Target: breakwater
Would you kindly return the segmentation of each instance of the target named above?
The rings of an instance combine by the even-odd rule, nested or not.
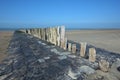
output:
[[[15,31],[15,32],[8,48],[8,52],[9,56],[4,60],[2,64],[0,64],[0,79],[3,80],[8,80],[12,79],[21,80],[112,80],[113,78],[117,80],[119,80],[120,79],[119,74],[119,70],[120,64],[119,66],[120,60],[120,55],[115,53],[110,52],[93,46],[83,42],[79,43],[72,41],[66,39],[65,35],[62,35],[61,37],[61,33],[64,33],[65,29],[65,27],[62,32],[62,29],[59,29],[60,34],[59,36],[60,38],[59,39],[56,37],[57,38],[56,40],[54,39],[56,34],[52,34],[54,32],[48,32],[51,34],[42,33],[40,34],[42,35],[46,35],[46,36],[45,38],[44,36],[40,37],[36,34],[41,33],[38,31],[38,32],[34,32],[35,31],[37,31],[37,29],[36,30],[32,29],[29,29],[33,32],[30,32],[29,30],[23,30]],[[59,40],[59,42],[57,42],[57,39]],[[38,29],[41,30],[45,30],[43,29]],[[48,34],[50,36],[48,37],[47,37]],[[107,75],[102,75],[102,74],[106,74]],[[56,30],[58,30],[56,26]],[[65,42],[66,40],[66,44]]]

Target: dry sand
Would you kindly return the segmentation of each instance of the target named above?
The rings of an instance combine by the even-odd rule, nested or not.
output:
[[[67,30],[66,33],[67,38],[70,40],[72,40],[76,42],[86,42],[97,47],[105,49],[112,52],[120,53],[120,30]]]
[[[6,53],[9,43],[10,39],[11,40],[13,33],[13,31],[0,31],[0,64],[2,60],[6,57],[7,57],[7,53]]]

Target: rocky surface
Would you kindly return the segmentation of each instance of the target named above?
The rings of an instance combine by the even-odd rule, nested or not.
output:
[[[116,61],[119,60],[120,56],[119,54],[117,54],[103,50],[103,49],[96,48],[97,52],[97,61],[93,63],[88,60],[88,48],[93,47],[95,46],[87,45],[87,49],[86,53],[87,53],[85,58],[81,58],[79,55],[79,51],[80,47],[77,43],[77,53],[75,54],[71,54],[73,53],[64,50],[57,46],[55,46],[45,41],[39,39],[28,34],[26,34],[19,32],[15,32],[8,49],[8,55],[9,55],[0,65],[0,80],[106,80],[112,80],[110,79],[112,78],[108,79],[110,75],[112,75],[114,80],[118,80],[120,79],[119,77],[120,73],[119,68],[120,67],[119,62]],[[99,67],[98,62],[102,59],[103,59],[107,60],[110,64],[111,70],[106,73],[103,72],[99,70]],[[102,75],[99,74],[103,73],[107,75],[108,76],[106,79],[106,76]],[[113,74],[114,72],[114,76]]]

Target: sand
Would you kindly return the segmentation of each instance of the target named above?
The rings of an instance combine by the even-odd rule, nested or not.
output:
[[[107,50],[111,52],[113,52],[120,53],[120,30],[67,30],[66,33],[66,37],[70,40],[72,40],[76,42],[87,42],[87,43],[97,47],[100,48],[106,49]]]
[[[7,50],[9,43],[10,39],[11,40],[13,33],[13,31],[0,31],[0,64],[2,60],[6,57],[7,57]]]

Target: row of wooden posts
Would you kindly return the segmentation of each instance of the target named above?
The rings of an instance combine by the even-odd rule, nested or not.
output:
[[[21,30],[24,31],[26,33],[30,34],[39,38],[46,41],[51,43],[57,46],[59,46],[65,50],[71,51],[74,55],[76,52],[76,44],[69,43],[67,42],[67,38],[65,36],[65,27],[63,26],[58,26],[60,27],[45,28],[41,28],[31,29]],[[95,62],[96,58],[96,52],[95,48],[89,48],[89,61],[94,62]],[[86,45],[88,44],[84,43],[80,43],[80,55],[81,57],[85,57],[86,49]]]
[[[89,61],[94,62],[96,61],[96,52],[95,48],[89,48]],[[84,42],[85,43],[80,43],[80,55],[81,57],[85,57],[86,51],[86,45],[88,45]],[[68,43],[68,51],[72,51],[73,54],[77,53],[76,52],[76,44]]]

